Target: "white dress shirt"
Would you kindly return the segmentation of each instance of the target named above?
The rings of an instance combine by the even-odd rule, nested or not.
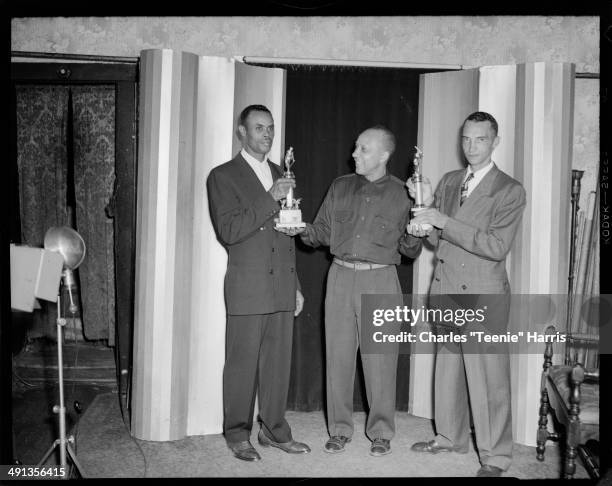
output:
[[[471,194],[483,178],[493,167],[493,161],[490,161],[489,164],[475,172],[473,172],[471,166],[468,165],[465,176],[464,176],[462,184],[466,180],[470,173],[473,173],[473,177],[468,183],[467,198]]]
[[[273,177],[268,162],[267,155],[262,162],[258,160],[252,156],[243,148],[241,151],[241,155],[254,171],[264,188],[267,192],[272,187],[273,183]]]

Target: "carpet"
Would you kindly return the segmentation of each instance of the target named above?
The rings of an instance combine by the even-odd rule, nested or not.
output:
[[[180,440],[160,442],[138,440],[131,437],[123,421],[116,392],[97,396],[80,420],[77,438],[77,457],[87,477],[99,478],[184,477],[287,477],[306,478],[333,477],[472,477],[479,468],[478,458],[474,449],[463,455],[451,453],[430,456],[412,452],[409,447],[416,441],[431,439],[433,432],[432,421],[401,412],[396,413],[396,435],[392,442],[392,454],[380,457],[369,456],[370,441],[365,436],[365,413],[355,412],[355,435],[342,454],[330,454],[323,452],[323,446],[328,437],[323,412],[300,412],[288,411],[286,415],[295,439],[309,444],[313,452],[305,455],[290,455],[274,448],[262,448],[257,442],[257,427],[252,434],[252,442],[262,457],[261,461],[250,463],[235,459],[227,447],[222,435],[191,436]],[[514,444],[513,463],[505,476],[527,479],[560,478],[561,459],[557,444],[547,445],[545,462],[541,463],[536,460],[535,448]],[[586,472],[578,460],[575,478],[589,478]]]

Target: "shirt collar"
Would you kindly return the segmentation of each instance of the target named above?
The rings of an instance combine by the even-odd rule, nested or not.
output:
[[[467,177],[468,177],[470,173],[473,173],[473,180],[478,181],[482,180],[483,177],[493,168],[494,164],[492,160],[486,165],[486,166],[482,168],[475,172],[472,169],[470,165],[468,165],[466,173],[464,177],[464,182]]]
[[[390,176],[388,172],[385,172],[385,174],[377,180],[373,181],[368,180],[364,175],[358,174],[359,176],[360,181],[364,184],[370,183],[373,184],[378,184],[383,183],[388,180]]]
[[[260,167],[262,163],[268,162],[268,158],[266,154],[263,161],[260,161],[251,155],[243,148],[240,153],[241,153],[242,157],[251,165],[256,165],[254,166]]]

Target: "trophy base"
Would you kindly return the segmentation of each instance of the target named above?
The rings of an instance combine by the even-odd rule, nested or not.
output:
[[[295,223],[277,223],[275,224],[275,228],[284,228],[288,229],[295,228],[305,228],[306,224],[305,222],[301,222],[297,223],[293,222]]]
[[[277,225],[277,227],[284,228],[291,228],[293,227],[298,228],[303,227],[306,225],[302,221],[302,213],[300,209],[295,207],[293,208],[284,208],[280,210]]]
[[[412,228],[416,228],[417,230],[428,231],[432,230],[433,226],[429,223],[415,224],[411,222],[409,225]],[[415,217],[417,216],[419,211],[420,211],[427,208],[424,207],[413,207],[411,210]]]

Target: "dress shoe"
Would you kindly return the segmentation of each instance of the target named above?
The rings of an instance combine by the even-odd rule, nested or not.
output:
[[[444,452],[449,452],[468,453],[468,447],[445,446],[439,445],[435,440],[431,440],[427,442],[418,442],[412,445],[411,450],[417,452],[423,452],[427,453],[436,454]]]
[[[233,442],[228,442],[227,444],[230,449],[233,453],[235,457],[242,460],[251,462],[260,460],[262,458],[260,456],[248,439],[247,441]]]
[[[266,436],[260,428],[258,436],[258,443],[264,447],[268,447],[270,446],[278,448],[288,453],[293,454],[301,454],[310,452],[310,449],[308,445],[292,440],[291,441],[282,443],[276,442]]]
[[[346,443],[350,442],[352,440],[345,436],[332,436],[326,443],[324,447],[324,451],[328,453],[335,453],[344,452]]]
[[[499,477],[501,476],[503,471],[501,468],[494,466],[486,464],[484,464],[478,471],[476,475],[478,477]]]
[[[390,440],[380,438],[376,438],[372,443],[370,450],[370,455],[375,456],[380,456],[385,455],[391,453]]]

